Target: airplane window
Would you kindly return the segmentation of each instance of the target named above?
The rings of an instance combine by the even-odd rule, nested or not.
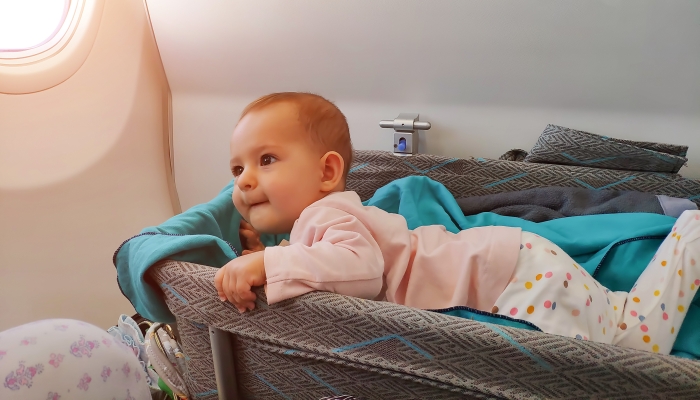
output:
[[[21,51],[35,48],[50,41],[59,31],[65,21],[69,8],[70,0],[0,0],[0,51]]]

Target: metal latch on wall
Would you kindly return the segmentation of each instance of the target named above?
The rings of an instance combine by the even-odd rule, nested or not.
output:
[[[418,149],[418,132],[415,130],[429,130],[431,126],[430,122],[419,121],[419,114],[415,113],[401,113],[395,120],[383,120],[378,124],[383,128],[394,128],[393,150],[395,155],[400,156],[409,156],[417,153]]]

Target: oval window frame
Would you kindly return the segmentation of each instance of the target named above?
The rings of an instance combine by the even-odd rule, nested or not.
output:
[[[0,51],[0,93],[9,94],[26,94],[46,90],[63,82],[72,76],[85,62],[94,42],[101,21],[105,0],[71,0],[68,11],[62,25],[53,37],[45,43],[30,49],[20,50]]]
[[[58,25],[49,36],[39,43],[27,48],[21,49],[4,49],[0,48],[0,59],[5,59],[22,58],[34,55],[47,50],[54,46],[66,33],[70,26],[70,21],[75,14],[79,1],[75,0],[64,0],[65,4],[67,1],[67,8],[64,4],[64,9]]]

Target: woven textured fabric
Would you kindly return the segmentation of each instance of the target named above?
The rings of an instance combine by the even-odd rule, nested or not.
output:
[[[636,191],[689,199],[700,205],[700,181],[684,178],[677,174],[642,172],[635,172],[563,165],[554,165],[475,158],[461,159],[430,155],[419,155],[408,157],[398,157],[389,152],[377,151],[356,151],[352,167],[348,176],[347,189],[356,191],[363,201],[371,197],[376,190],[394,180],[413,175],[424,175],[442,183],[456,197],[476,196],[550,186],[569,187],[579,187],[602,190],[608,189]]]
[[[521,149],[511,149],[499,157],[499,160],[512,161],[524,161],[524,160],[527,156],[527,152]]]
[[[562,164],[621,170],[677,173],[686,162],[687,146],[683,146],[616,139],[554,125],[548,125],[524,161],[534,163]]]
[[[195,399],[204,400],[217,400],[218,396],[209,332],[207,326],[182,317],[176,314],[176,324],[179,334],[182,350],[186,356],[186,361],[188,373],[185,376],[185,382],[189,392]],[[189,269],[186,273],[196,273],[197,268]]]
[[[696,399],[700,389],[700,362],[525,330],[487,324],[384,302],[377,302],[322,292],[314,292],[270,306],[266,304],[264,293],[259,290],[255,311],[241,314],[229,303],[219,301],[212,282],[217,269],[184,262],[162,261],[149,270],[149,276],[163,288],[167,305],[177,317],[184,350],[188,356],[188,386],[197,399],[215,399],[216,390],[207,325],[236,334],[235,357],[240,394],[245,398],[272,398],[317,399],[342,393],[364,399],[439,399],[464,398],[548,399],[604,398],[653,399],[661,398]]]
[[[352,395],[361,399],[464,399],[495,398],[518,399],[550,398],[695,399],[700,391],[700,362],[506,327],[491,325],[388,303],[368,301],[329,293],[315,292],[271,306],[266,305],[264,294],[258,291],[257,311],[240,315],[230,304],[219,302],[213,284],[214,268],[183,262],[164,261],[149,269],[149,278],[162,288],[168,306],[176,317],[183,348],[188,357],[187,387],[196,399],[217,399],[217,395],[208,329],[212,326],[235,333],[237,339],[234,354],[240,393],[245,398],[317,399],[337,395]],[[561,165],[550,165],[478,158],[459,159],[427,155],[397,157],[387,151],[357,151],[346,185],[365,201],[379,188],[396,179],[412,175],[425,175],[444,184],[455,197],[489,194],[547,186],[582,187],[593,189],[633,190],[691,199],[700,205],[700,182],[671,174],[620,171]]]

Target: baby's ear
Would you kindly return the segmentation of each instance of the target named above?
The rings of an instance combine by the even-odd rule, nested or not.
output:
[[[328,151],[320,160],[322,174],[321,189],[324,192],[330,192],[336,190],[342,182],[344,169],[344,160],[336,151]]]

